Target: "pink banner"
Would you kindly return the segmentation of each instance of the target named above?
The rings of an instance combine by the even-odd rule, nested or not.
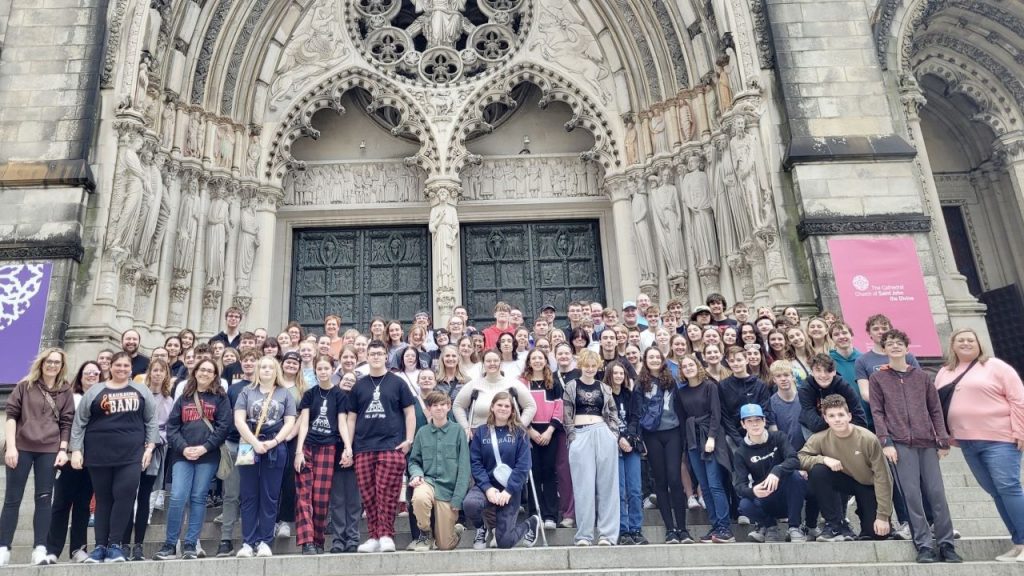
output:
[[[884,314],[892,320],[893,326],[907,333],[911,340],[910,352],[916,356],[935,357],[943,354],[932,314],[918,256],[913,239],[909,237],[891,237],[887,238],[859,238],[829,239],[828,244],[844,320],[854,329],[856,346],[862,351],[871,349],[872,344],[865,328],[866,319],[873,314]]]

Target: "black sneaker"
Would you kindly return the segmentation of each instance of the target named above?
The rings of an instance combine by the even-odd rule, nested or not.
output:
[[[926,564],[935,563],[939,561],[939,559],[933,549],[926,547],[922,547],[918,552],[916,559],[916,563]]]
[[[165,543],[155,555],[154,558],[157,560],[172,560],[177,558],[176,547]]]
[[[345,552],[345,548],[343,546],[339,545],[333,545],[330,550],[330,554],[341,554]]]
[[[320,555],[325,553],[325,549],[324,546],[317,545],[315,546],[316,550],[316,554]]]
[[[632,533],[633,545],[645,545],[649,544],[649,540],[639,531]]]
[[[695,543],[695,541],[687,530],[683,529],[684,530],[677,530],[676,534],[680,544],[691,544]]]
[[[358,545],[356,544],[350,544],[346,546],[345,545],[343,552],[344,553],[357,553],[358,549]]]
[[[233,548],[233,544],[231,540],[221,540],[217,550],[216,557],[220,558],[232,556],[234,551]]]
[[[670,530],[666,532],[665,540],[665,544],[678,544],[680,541],[675,530]]]
[[[635,542],[632,533],[626,532],[622,532],[619,537],[617,544],[621,546],[624,545],[631,545],[635,544]]]
[[[475,535],[473,543],[473,549],[479,550],[483,550],[487,548],[487,531],[485,527],[481,527],[476,529]]]
[[[311,543],[307,543],[302,545],[301,550],[301,555],[316,555],[317,553],[315,545]]]
[[[712,543],[713,539],[714,529],[711,529],[704,535],[700,538],[700,542],[703,543]]]
[[[841,529],[838,529],[833,526],[826,524],[819,535],[817,536],[816,541],[821,542],[842,542],[848,539]]]
[[[938,557],[940,561],[948,563],[962,563],[963,561],[962,557],[958,555],[953,546],[949,544],[942,544],[939,546]]]
[[[712,535],[712,539],[713,543],[735,543],[736,541],[735,536],[728,530],[719,530]]]
[[[131,553],[129,557],[129,561],[145,561],[143,545],[137,542],[132,548]]]
[[[542,525],[542,521],[540,515],[535,515],[528,518],[526,521],[528,529],[521,542],[524,547],[533,547],[536,543],[538,539],[540,530]]]
[[[193,560],[198,558],[198,555],[195,544],[184,543],[182,547],[182,554],[181,556],[183,560]]]

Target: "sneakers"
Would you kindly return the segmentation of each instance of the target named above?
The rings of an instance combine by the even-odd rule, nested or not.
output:
[[[700,538],[700,542],[703,543],[712,543],[713,539],[714,529],[711,529],[704,535]]]
[[[741,515],[737,517],[737,524],[742,525],[750,525],[751,523],[750,519],[747,516]]]
[[[677,530],[676,534],[681,544],[692,544],[695,542],[688,531],[684,529],[685,530]]]
[[[56,565],[58,562],[57,556],[53,554],[47,554],[46,559],[46,564],[49,565]]]
[[[361,553],[372,553],[380,551],[380,541],[374,538],[370,538],[365,542],[358,546],[357,551]]]
[[[847,537],[844,535],[842,530],[827,524],[816,538],[816,542],[842,542],[847,540]]]
[[[198,558],[198,555],[195,544],[187,544],[183,544],[182,555],[182,560],[193,560]]]
[[[776,543],[785,542],[786,538],[777,526],[771,526],[766,529],[764,536],[766,542],[772,543]]]
[[[680,540],[675,530],[670,530],[666,532],[665,540],[665,544],[679,544]]]
[[[107,548],[104,562],[109,563],[125,562],[126,558],[120,545],[116,544],[112,544]]]
[[[908,522],[905,522],[898,524],[892,532],[892,538],[896,540],[912,540],[911,530]]]
[[[755,542],[762,543],[766,541],[766,537],[765,535],[767,528],[763,527],[757,527],[756,529],[749,532],[747,538],[751,541]]]
[[[646,510],[656,508],[657,504],[657,500],[655,495],[649,495],[644,499],[642,507]]]
[[[313,543],[302,544],[301,551],[301,555],[316,555],[317,553],[316,547]]]
[[[159,510],[166,510],[167,490],[154,490],[151,496],[152,509]]]
[[[219,514],[213,519],[213,523],[220,525],[224,524],[223,523],[223,513],[220,514]]]
[[[601,538],[600,538],[598,542],[598,546],[612,546],[613,544],[610,539],[603,537]]]
[[[260,542],[256,549],[256,557],[272,557],[273,553],[269,545],[265,542]]]
[[[432,540],[429,534],[424,532],[416,540],[412,542],[412,550],[418,552],[423,552],[430,551],[433,544]]]
[[[249,544],[243,543],[236,555],[237,558],[252,558],[254,554],[253,548]]]
[[[622,532],[619,537],[618,541],[618,545],[622,546],[625,545],[634,545],[635,543],[634,539],[632,534],[628,532]]]
[[[918,551],[915,561],[920,564],[925,564],[936,563],[938,559],[933,548],[923,547]]]
[[[233,545],[231,540],[222,540],[219,545],[217,550],[216,557],[221,558],[228,557],[232,554],[233,550]]]
[[[137,543],[132,547],[132,551],[129,557],[129,561],[145,561],[146,559],[144,555],[144,549],[142,543]]]
[[[89,553],[83,548],[75,551],[72,555],[71,559],[73,563],[84,563],[89,557]]]
[[[31,556],[31,565],[37,566],[44,565],[48,565],[47,556],[47,552],[45,546],[36,546],[33,550]]]
[[[558,525],[563,528],[575,528],[575,523],[574,519],[570,517],[565,517]]]
[[[575,546],[578,547],[589,547],[592,545],[591,541],[583,539],[575,541]]]
[[[278,522],[275,527],[275,537],[281,539],[289,539],[292,535],[291,528],[288,522]]]
[[[557,525],[555,521],[550,519],[544,521],[543,526],[545,530],[553,530],[557,529]]]
[[[735,537],[730,531],[726,530],[720,530],[712,534],[712,543],[735,543],[736,541]]]
[[[701,504],[696,496],[692,495],[688,497],[687,505],[688,509],[694,510],[701,508]]]
[[[473,549],[478,550],[483,550],[487,548],[486,539],[487,535],[487,531],[485,527],[481,527],[476,529],[473,544]]]
[[[83,562],[84,563],[102,563],[105,561],[107,552],[105,546],[96,546],[93,550]],[[8,560],[9,558],[9,552],[8,554]]]
[[[963,558],[959,556],[952,545],[948,544],[940,544],[937,555],[939,560],[948,563],[963,563]],[[1021,561],[1019,556],[1017,561]]]
[[[1024,552],[1024,545],[1015,545],[1005,553],[995,558],[996,561],[1003,562],[1014,562],[1018,560]],[[0,555],[2,555],[4,549],[0,548]],[[9,559],[9,552],[8,557]]]
[[[176,549],[174,545],[167,544],[165,543],[159,550],[155,555],[154,558],[161,561],[168,560],[172,560],[177,558]]]
[[[645,545],[649,544],[649,540],[639,531],[632,533],[633,545]]]
[[[520,543],[523,546],[529,548],[533,547],[536,543],[538,539],[541,526],[541,518],[537,514],[528,518],[526,521],[528,529]]]
[[[790,527],[788,530],[788,541],[794,543],[805,542],[807,541],[807,537],[801,529],[797,527]]]
[[[706,506],[705,501],[703,495],[702,495],[698,497],[698,501],[700,506],[702,509],[706,509]]]

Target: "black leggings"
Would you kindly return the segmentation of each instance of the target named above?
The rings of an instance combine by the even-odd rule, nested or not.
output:
[[[120,541],[129,525],[142,471],[141,462],[118,466],[90,466],[89,470],[96,496],[96,504],[94,532],[97,546],[120,545]]]
[[[60,469],[60,476],[56,479],[49,532],[46,544],[48,554],[60,557],[68,535],[69,517],[70,519],[70,538],[69,557],[76,551],[87,546],[87,535],[90,512],[90,502],[93,494],[92,483],[88,470],[75,470],[68,464]]]
[[[136,502],[134,519],[130,518],[122,540],[123,544],[127,545],[132,543],[132,536],[133,528],[135,537],[134,543],[139,544],[144,543],[149,521],[150,507],[150,497],[157,479],[157,475],[147,475],[144,470],[140,477]]]
[[[0,515],[0,546],[10,548],[17,526],[20,506],[25,492],[29,474],[34,470],[34,487],[33,546],[44,545],[48,534],[51,517],[51,501],[55,475],[54,466],[57,453],[45,453],[20,450],[16,468],[7,468],[7,481],[3,509]]]
[[[296,516],[295,512],[296,506],[296,495],[295,472],[293,464],[296,455],[297,443],[297,437],[286,443],[288,457],[281,484],[277,521],[294,523]]]
[[[556,433],[549,444],[542,446],[531,441],[531,447],[533,467],[533,477],[536,483],[536,487],[541,511],[534,510],[536,505],[528,491],[525,495],[523,501],[529,503],[528,508],[534,513],[542,515],[544,520],[557,521],[559,512],[559,500],[556,463],[558,434]],[[529,487],[525,483],[523,487]]]
[[[657,500],[657,505],[667,531],[686,530],[686,496],[682,482],[681,469],[683,452],[681,431],[678,427],[672,429],[645,433],[644,438],[647,449]]]

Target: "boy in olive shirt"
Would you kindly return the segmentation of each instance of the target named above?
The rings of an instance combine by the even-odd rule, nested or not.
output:
[[[452,404],[450,397],[442,391],[432,391],[424,398],[430,423],[417,431],[408,463],[409,486],[413,488],[412,506],[421,534],[414,544],[415,551],[428,551],[436,541],[436,547],[441,550],[451,550],[458,546],[462,531],[456,528],[459,510],[469,487],[469,480],[471,476],[470,451],[464,429],[447,419]],[[437,534],[432,533],[431,522],[432,513]],[[456,458],[448,459],[453,453]]]
[[[864,428],[851,424],[852,417],[845,398],[837,393],[823,398],[821,409],[829,429],[811,435],[798,454],[801,468],[809,472],[809,488],[816,498],[827,524],[816,540],[832,542],[858,539],[844,521],[844,506],[846,495],[853,494],[857,503],[857,511],[861,521],[861,538],[882,538],[890,533],[889,517],[892,513],[892,483],[880,443],[875,435]]]

